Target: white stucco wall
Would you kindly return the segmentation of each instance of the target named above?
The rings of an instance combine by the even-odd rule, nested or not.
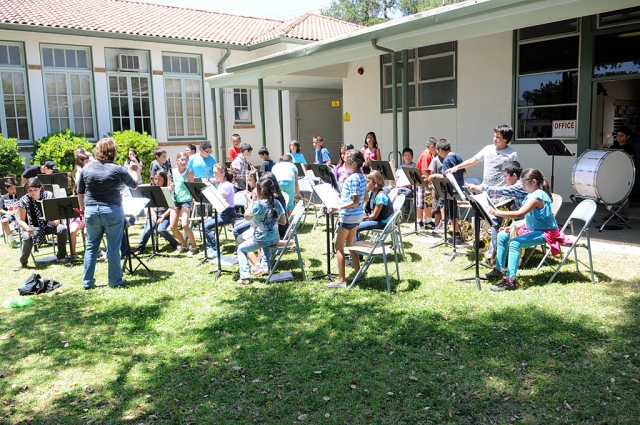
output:
[[[459,40],[457,54],[457,108],[438,109],[410,112],[410,145],[416,156],[424,149],[426,140],[431,136],[449,139],[453,149],[467,160],[486,145],[492,143],[493,128],[498,125],[511,123],[513,99],[512,91],[513,65],[513,32],[504,32],[475,38]],[[392,114],[380,112],[380,64],[378,56],[348,63],[348,76],[343,82],[343,93],[344,111],[350,114],[351,122],[344,122],[345,141],[360,147],[367,131],[375,131],[385,160],[392,149]],[[538,168],[550,179],[551,173],[551,161],[537,144],[515,143],[514,147],[518,152],[522,166]],[[556,158],[555,175],[555,191],[567,198],[572,192],[571,171],[575,158]],[[468,169],[468,175],[483,176],[483,163]],[[402,117],[398,113],[398,150],[402,151]],[[361,77],[356,70],[362,66],[365,71]],[[568,146],[575,152],[575,144]]]

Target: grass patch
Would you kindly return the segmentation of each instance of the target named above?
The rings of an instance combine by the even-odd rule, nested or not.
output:
[[[388,295],[381,262],[370,268],[367,281],[350,292],[326,289],[324,281],[295,281],[268,285],[260,277],[248,286],[236,286],[237,274],[225,274],[215,283],[210,262],[196,269],[198,258],[165,254],[145,262],[154,271],[150,277],[138,271],[125,289],[106,288],[106,264],[97,265],[98,289],[85,292],[81,287],[82,266],[48,265],[37,270],[42,275],[64,283],[57,291],[36,297],[29,308],[0,310],[0,423],[74,424],[79,423],[240,423],[415,424],[590,423],[637,423],[640,416],[640,331],[640,278],[633,254],[595,254],[596,284],[590,284],[587,274],[576,273],[573,263],[566,265],[553,284],[544,284],[553,271],[547,266],[536,276],[531,269],[522,270],[519,279],[526,289],[505,293],[476,290],[475,282],[458,282],[454,279],[474,274],[461,269],[470,261],[462,256],[448,264],[444,247],[431,250],[412,236],[406,239],[407,261],[400,263],[402,282]],[[301,235],[308,277],[326,271],[323,225],[311,233],[308,225]],[[4,299],[17,296],[17,286],[35,270],[9,271],[17,262],[18,252],[1,245],[0,266],[7,274],[0,286]],[[301,279],[294,254],[288,254],[280,269],[291,268],[295,278]],[[234,245],[226,243],[223,249],[230,254]]]

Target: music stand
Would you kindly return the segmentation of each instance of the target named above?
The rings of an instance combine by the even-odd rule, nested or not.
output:
[[[370,170],[375,170],[381,173],[385,180],[395,180],[395,177],[389,161],[381,161],[371,160],[370,163]]]
[[[554,178],[555,156],[574,156],[575,154],[571,152],[561,139],[544,139],[538,138],[537,140],[539,144],[546,153],[547,155],[552,157],[552,167],[550,183],[552,193],[554,189]]]
[[[298,178],[301,178],[305,176],[306,174],[306,172],[304,167],[302,164],[295,162],[296,163],[292,163],[296,166],[298,174]]]
[[[207,184],[202,182],[184,182],[194,200],[198,200],[200,203],[200,213],[201,235],[203,242],[203,246],[204,258],[199,262],[198,266],[202,265],[207,259],[206,250],[207,252],[207,241],[205,236],[204,221],[204,206],[209,203],[206,197],[202,194],[202,190],[207,187]]]
[[[488,280],[484,277],[480,277],[479,271],[480,261],[479,249],[480,229],[480,220],[484,220],[488,223],[491,223],[491,218],[487,212],[474,196],[470,196],[467,198],[474,210],[474,238],[475,268],[475,276],[471,277],[456,279],[459,281],[475,280],[479,291],[483,290],[482,289],[480,280]]]
[[[158,254],[158,237],[157,230],[158,224],[152,222],[151,208],[175,208],[175,203],[169,191],[168,190],[164,191],[162,187],[150,185],[149,186],[141,185],[136,188],[131,190],[132,196],[138,198],[146,198],[150,200],[147,206],[148,219],[150,222],[152,249],[152,253],[148,258],[149,261]]]
[[[39,174],[37,177],[42,184],[57,185],[61,188],[65,188],[64,189],[68,188],[69,184],[67,173],[57,172],[59,173],[45,174]]]
[[[330,184],[325,183],[313,186],[313,190],[320,199],[326,209],[337,209],[341,202],[339,194],[335,190]],[[327,273],[314,276],[311,279],[319,279],[327,276],[331,282],[335,282],[331,270],[331,258],[333,254],[331,247],[331,243],[335,225],[334,214],[325,213],[326,223],[326,244],[327,250],[326,254],[327,268]]]
[[[244,178],[236,178],[235,181],[240,189],[241,190],[246,190],[247,185],[246,184],[246,179]]]
[[[126,250],[125,252],[122,266],[123,272],[128,271],[132,276],[141,265],[146,269],[149,274],[151,274],[151,270],[143,262],[131,249],[128,230],[129,226],[129,220],[125,217],[130,216],[137,217],[149,202],[149,199],[143,198],[123,197],[122,204],[125,216],[124,231],[124,236],[126,243]],[[132,262],[132,257],[136,259],[138,263],[134,269]]]
[[[457,222],[457,205],[451,213],[451,217],[449,217],[450,213],[448,210],[449,209],[448,200],[464,200],[466,198],[462,192],[455,189],[454,188],[452,183],[448,177],[441,177],[443,178],[434,177],[432,181],[438,194],[444,201],[444,230],[443,241],[440,242],[431,247],[432,248],[443,245],[452,245],[452,252],[445,252],[444,255],[451,255],[449,262],[453,261],[458,254],[456,250],[455,223]],[[452,244],[447,240],[448,230],[448,219],[452,220],[454,228],[452,240]]]
[[[339,190],[339,186],[335,176],[333,172],[330,167],[325,164],[309,164],[308,169],[313,171],[314,175],[318,178],[325,182],[330,184],[337,190]]]
[[[414,231],[405,234],[405,236],[415,234],[420,235],[422,234],[418,227],[417,206],[417,200],[416,187],[419,186],[423,187],[428,188],[428,184],[424,180],[421,172],[418,168],[412,167],[403,167],[402,170],[405,174],[408,180],[411,185],[411,189],[414,200]],[[373,161],[376,162],[383,162],[381,161]]]
[[[82,216],[79,212],[80,208],[77,195],[72,197],[58,198],[48,199],[41,201],[44,216],[46,221],[65,220],[69,246],[69,253],[71,257],[70,266],[74,267],[74,257],[72,251],[72,247],[70,235],[70,218],[77,218]]]

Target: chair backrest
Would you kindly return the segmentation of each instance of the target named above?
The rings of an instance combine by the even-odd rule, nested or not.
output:
[[[315,183],[311,180],[307,179],[298,179],[298,184],[300,192],[308,193],[312,194],[313,193],[313,189],[312,188],[314,184]]]
[[[392,234],[397,228],[399,231],[399,227],[401,223],[402,215],[402,210],[395,210],[392,216],[385,226],[378,240],[383,243],[388,235]],[[404,195],[399,195],[402,196]]]
[[[393,202],[393,207],[394,211],[401,211],[405,201],[405,195],[403,194],[401,194],[397,196]]]
[[[246,202],[245,196],[246,190],[242,190],[237,192],[234,194],[234,205],[237,207],[244,206]]]
[[[296,205],[292,213],[290,223],[284,236],[283,240],[288,242],[295,233],[300,222],[304,214],[304,201],[300,200]]]
[[[398,194],[398,188],[392,188],[388,195],[390,201],[393,202]]]
[[[575,219],[585,222],[587,226],[591,221],[597,210],[597,205],[595,201],[591,199],[585,199],[576,206],[570,216],[567,222],[569,222]]]
[[[554,193],[552,193],[552,211],[554,216],[556,216],[560,209],[562,205],[563,199],[561,195]]]
[[[469,184],[479,185],[483,182],[482,181],[479,177],[475,176],[469,176],[464,178],[464,183],[466,184],[471,183]]]

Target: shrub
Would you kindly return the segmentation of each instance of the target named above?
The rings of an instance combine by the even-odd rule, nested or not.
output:
[[[6,138],[0,134],[0,177],[3,177],[11,173],[16,174],[18,181],[24,170],[24,166],[25,158],[19,156],[17,139],[13,138]]]
[[[91,152],[94,145],[86,139],[84,135],[72,132],[68,129],[62,132],[50,134],[35,142],[33,155],[31,161],[32,164],[44,164],[45,161],[54,161],[57,165],[58,170],[62,172],[69,172],[73,173],[75,162],[74,151],[78,148],[82,147]]]
[[[115,133],[108,135],[115,140],[118,148],[118,155],[116,159],[116,163],[123,164],[127,158],[128,151],[131,147],[136,150],[143,164],[141,171],[143,182],[148,183],[150,180],[150,165],[154,158],[154,151],[158,146],[157,140],[146,133],[139,133],[132,130],[116,131]]]

